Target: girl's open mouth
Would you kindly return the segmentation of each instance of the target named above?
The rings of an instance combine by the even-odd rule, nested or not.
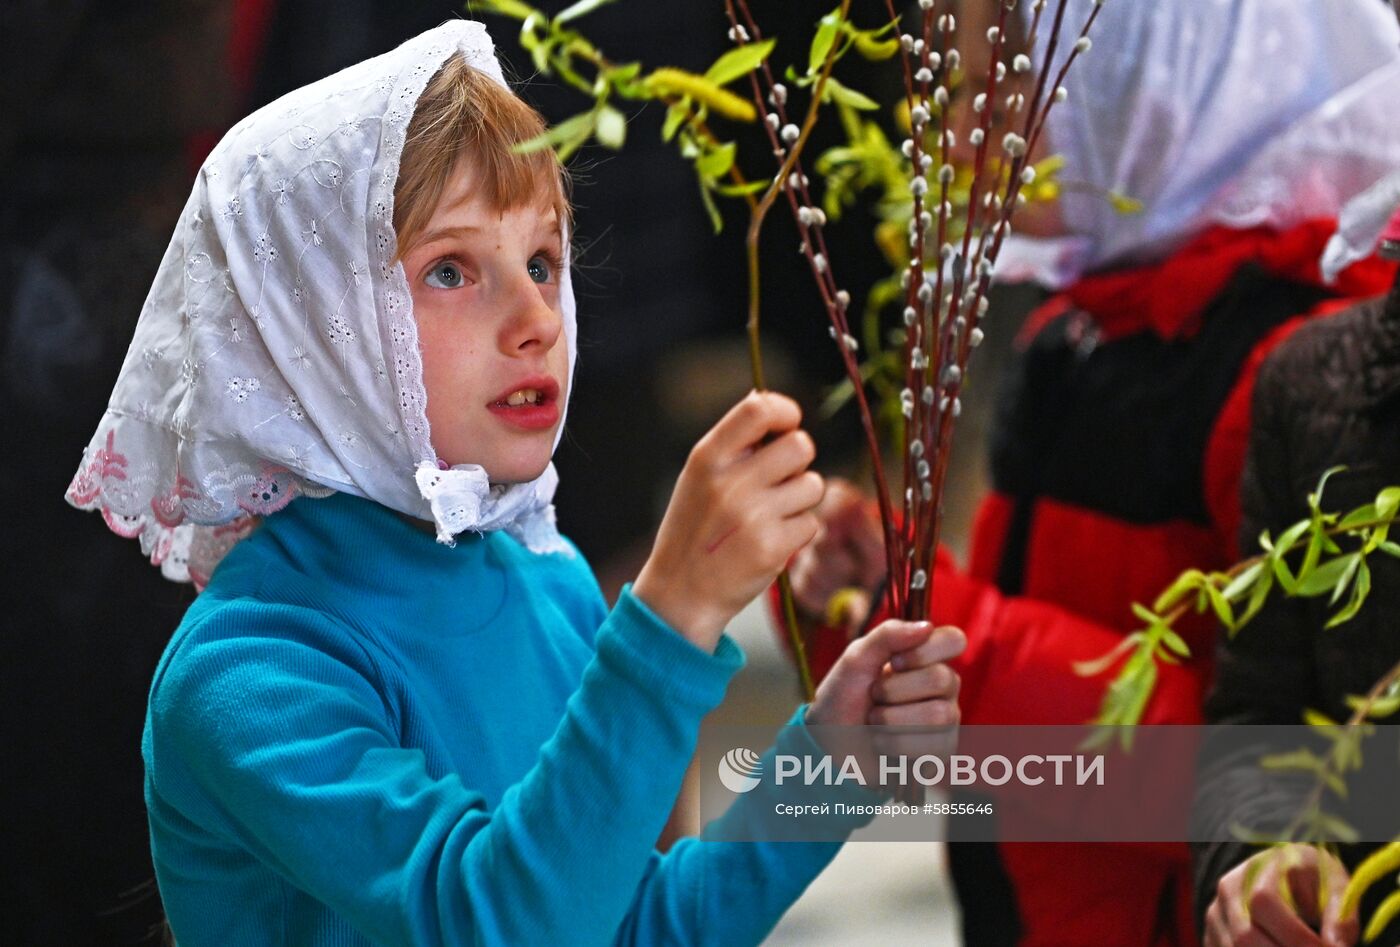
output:
[[[525,430],[534,431],[547,429],[555,425],[559,419],[558,398],[558,384],[546,375],[522,379],[487,405],[489,411],[507,423]]]

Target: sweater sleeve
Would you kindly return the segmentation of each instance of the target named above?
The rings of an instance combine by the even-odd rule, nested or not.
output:
[[[821,834],[822,841],[795,841],[782,838],[792,823],[777,824],[774,809],[779,803],[803,802],[803,789],[783,790],[764,779],[752,792],[739,796],[723,815],[706,826],[699,837],[681,838],[664,856],[654,853],[617,942],[638,947],[655,944],[723,946],[760,943],[789,907],[832,860],[849,832],[871,821],[872,814],[824,815],[819,830],[790,829],[799,835]],[[800,756],[825,754],[802,722],[807,707],[803,704],[782,730],[761,763],[762,772],[773,772],[773,757],[779,753]],[[858,785],[818,788],[816,801],[870,807],[890,800]]]
[[[1311,601],[1274,594],[1247,628],[1232,637],[1222,633],[1217,645],[1216,678],[1206,703],[1206,719],[1209,724],[1275,725],[1299,724],[1304,708],[1317,700],[1311,639],[1321,625]],[[1288,782],[1259,768],[1258,757],[1278,747],[1242,745],[1236,734],[1228,748],[1208,733],[1203,749],[1192,814],[1197,837],[1230,838],[1230,825],[1240,823],[1258,831],[1274,830],[1299,810],[1311,781]],[[1254,390],[1251,433],[1240,493],[1242,510],[1241,547],[1252,547],[1262,529],[1274,531],[1307,514],[1299,498],[1292,497],[1287,422],[1295,401],[1279,357],[1288,353],[1286,349],[1264,363]],[[1255,852],[1256,848],[1238,840],[1195,843],[1192,848],[1198,926],[1213,898],[1220,878]]]
[[[156,672],[146,748],[154,791],[191,819],[250,852],[269,869],[337,912],[373,941],[386,944],[608,944],[625,929],[637,943],[650,943],[669,904],[679,942],[705,942],[698,929],[711,921],[710,908],[726,899],[723,929],[745,935],[767,929],[829,856],[834,846],[730,846],[690,841],[662,858],[652,848],[678,793],[704,714],[718,704],[743,655],[726,636],[712,655],[696,649],[626,591],[596,636],[596,653],[534,767],[490,810],[465,771],[432,776],[421,751],[400,746],[396,710],[373,660],[344,628],[321,613],[252,602],[218,609],[187,635]]]

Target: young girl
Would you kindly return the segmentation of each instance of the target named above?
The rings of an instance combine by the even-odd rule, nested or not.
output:
[[[685,838],[661,856],[653,848],[679,791],[703,715],[717,705],[743,657],[722,628],[812,536],[822,487],[795,404],[779,395],[752,394],[730,411],[691,452],[645,568],[610,613],[585,562],[554,528],[552,452],[559,439],[575,358],[575,310],[566,263],[570,213],[553,155],[514,155],[510,146],[542,131],[540,117],[509,93],[482,26],[455,21],[269,105],[232,130],[206,162],[149,297],[112,400],[67,496],[132,538],[172,577],[207,584],[174,636],[154,678],[143,745],[153,857],[171,928],[180,944],[756,943],[834,854],[836,844],[715,843]],[[803,724],[942,724],[956,719],[956,677],[941,663],[962,648],[960,632],[889,622],[852,647],[778,741],[794,752],[817,751]],[[724,818],[742,820],[773,806],[765,787],[741,797]]]

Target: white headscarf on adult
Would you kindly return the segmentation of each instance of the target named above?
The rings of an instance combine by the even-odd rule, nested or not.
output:
[[[1008,240],[997,266],[1001,280],[1033,279],[1055,288],[1069,284],[1085,271],[1158,259],[1209,225],[1287,229],[1307,219],[1335,217],[1346,201],[1400,165],[1400,126],[1393,103],[1400,84],[1400,27],[1390,6],[1380,0],[1108,0],[1093,28],[1093,47],[1067,72],[1067,101],[1052,109],[1046,128],[1049,150],[1066,158],[1062,179],[1089,185],[1087,190],[1064,189],[1059,202],[1067,236],[1049,241]],[[1060,61],[1096,0],[1070,0],[1056,63]],[[1120,214],[1102,194],[1110,190],[1144,202],[1142,214]],[[1049,30],[1042,28],[1034,55],[1043,59]],[[1060,0],[1048,0],[1041,23],[1048,23]],[[1022,19],[1029,23],[1033,0],[1021,0]]]
[[[260,516],[275,513],[298,495],[320,497],[341,490],[435,523],[440,542],[466,530],[507,530],[536,553],[565,551],[550,504],[559,478],[552,464],[532,483],[493,486],[478,464],[444,469],[431,445],[418,337],[406,275],[395,259],[394,192],[408,125],[423,88],[453,54],[506,85],[490,39],[481,23],[453,20],[381,55],[288,94],[244,119],[223,138],[204,163],[148,297],[108,406],[66,496],[78,508],[100,510],[114,532],[133,538],[170,579],[204,583],[218,561]],[[566,255],[559,288],[571,378],[576,354],[576,312]]]

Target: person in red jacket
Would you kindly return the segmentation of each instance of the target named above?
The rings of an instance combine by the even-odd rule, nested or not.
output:
[[[1112,670],[1093,678],[1076,677],[1071,664],[1106,653],[1137,625],[1130,606],[1151,601],[1186,567],[1220,568],[1238,559],[1239,483],[1247,438],[1252,380],[1266,353],[1306,320],[1387,289],[1393,270],[1374,261],[1355,264],[1326,286],[1316,267],[1340,206],[1400,161],[1400,129],[1385,93],[1400,84],[1400,31],[1386,6],[1374,0],[1289,5],[1260,0],[1179,0],[1171,4],[1108,4],[1099,15],[1092,52],[1068,72],[1068,100],[1050,114],[1047,149],[1066,158],[1064,177],[1089,186],[1064,190],[1056,209],[1054,238],[1008,242],[997,272],[1032,279],[1061,291],[1030,317],[1018,338],[1019,360],[1000,394],[990,460],[993,490],[979,508],[966,572],[941,553],[934,579],[934,619],[965,628],[970,642],[959,664],[963,724],[1080,724],[1092,719]],[[1197,943],[1186,845],[957,843],[948,851],[968,947],[1140,947]],[[799,608],[816,620],[836,587],[861,584],[871,596],[884,576],[878,527],[866,500],[852,488],[832,484],[822,508],[825,530],[792,564]],[[1203,623],[1181,629],[1196,657],[1164,672],[1144,723],[1200,723],[1215,628]],[[820,676],[845,645],[848,629],[816,628],[809,637],[814,673]],[[1109,190],[1143,201],[1145,213],[1123,216],[1100,196]]]

